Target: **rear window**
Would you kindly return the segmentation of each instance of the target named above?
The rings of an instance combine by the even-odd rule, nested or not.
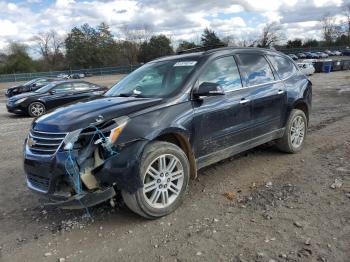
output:
[[[295,73],[296,69],[296,68],[292,62],[288,59],[277,55],[268,55],[268,59],[272,62],[271,63],[277,72],[281,79],[285,79]]]
[[[242,76],[242,80],[245,84],[245,86],[250,86],[268,83],[275,80],[273,73],[269,64],[263,55],[253,54],[237,54],[238,65]]]

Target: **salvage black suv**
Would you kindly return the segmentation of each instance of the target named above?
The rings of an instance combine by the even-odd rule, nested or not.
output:
[[[273,140],[283,152],[296,153],[303,147],[308,126],[312,94],[311,83],[288,56],[274,51],[254,48],[221,48],[212,50],[184,54],[161,58],[148,63],[127,76],[101,97],[61,108],[35,120],[25,142],[24,163],[28,187],[33,190],[47,195],[50,205],[71,209],[89,207],[113,198],[116,192],[121,192],[125,203],[131,210],[147,218],[157,218],[168,214],[176,209],[184,198],[190,178],[196,177],[197,170],[243,151]]]

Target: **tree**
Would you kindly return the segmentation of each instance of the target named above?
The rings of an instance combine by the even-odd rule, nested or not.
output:
[[[317,40],[313,39],[308,39],[306,40],[305,40],[302,46],[303,47],[311,48],[313,47],[317,47],[319,46],[319,42]]]
[[[222,46],[226,46],[220,39],[213,30],[206,28],[203,33],[201,37],[201,45],[204,46],[208,47],[212,46],[213,47]]]
[[[284,39],[284,35],[283,35],[281,26],[276,22],[272,22],[267,24],[266,24],[262,31],[260,38],[257,42],[259,47],[271,47],[277,43]]]
[[[67,59],[71,67],[76,68],[83,68],[109,66],[117,65],[119,61],[120,50],[118,45],[114,39],[114,37],[110,31],[109,26],[102,22],[96,29],[87,24],[80,27],[74,27],[68,35],[65,41]]]
[[[345,30],[347,34],[347,45],[350,46],[350,3],[346,4],[345,4],[344,8],[345,22]]]
[[[177,51],[178,52],[185,50],[194,48],[198,47],[194,42],[186,41],[181,41],[178,46]]]
[[[96,33],[96,40],[97,60],[101,65],[102,66],[110,66],[118,64],[120,59],[120,49],[117,43],[114,39],[114,37],[110,30],[109,26],[105,23],[101,23],[97,28]]]
[[[148,42],[152,36],[152,32],[151,27],[145,24],[143,25],[137,26],[136,28],[132,29],[127,25],[123,25],[121,29],[121,31],[125,39],[124,41],[120,41],[121,53],[126,60],[128,61],[129,65],[132,65],[137,63],[138,62],[138,58],[140,47],[144,42]]]
[[[286,47],[289,48],[301,48],[302,46],[302,40],[300,39],[295,39],[293,40],[288,40],[287,43]]]
[[[4,66],[3,69],[4,73],[23,73],[32,72],[36,71],[36,66],[37,66],[33,60],[28,54],[27,50],[27,46],[19,43],[11,42],[13,43],[10,43],[8,50],[9,48],[8,54],[4,62]]]
[[[127,61],[128,64],[130,65],[134,65],[138,63],[139,46],[136,42],[125,40],[127,41],[120,41],[119,43],[121,54]]]
[[[58,34],[53,30],[52,30],[48,32],[42,32],[35,36],[33,39],[36,43],[37,47],[37,50],[41,56],[42,56],[45,67],[51,69],[56,69],[58,65],[58,64],[63,62],[64,58],[62,50],[64,45],[64,42],[62,38],[58,36]]]
[[[333,17],[328,14],[326,14],[321,20],[323,39],[325,43],[326,46],[332,46],[332,45],[341,34],[341,26],[337,24],[336,23],[335,17]]]
[[[163,56],[170,55],[174,53],[173,49],[171,45],[171,40],[167,37],[164,35],[159,35],[157,36],[152,36],[149,41],[146,41],[141,44],[138,57],[139,62],[147,62],[153,59]]]

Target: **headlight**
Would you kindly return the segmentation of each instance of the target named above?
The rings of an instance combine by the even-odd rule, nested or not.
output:
[[[22,98],[16,101],[15,100],[15,104],[19,104],[25,101],[27,98]]]
[[[129,120],[129,117],[125,116],[111,120],[115,122],[109,127],[101,128],[97,127],[99,126],[91,125],[91,126],[87,128],[92,128],[92,129],[96,128],[96,130],[90,131],[88,133],[84,132],[84,129],[79,129],[68,133],[64,140],[64,149],[67,150],[72,150],[74,146],[74,143],[78,140],[80,135],[86,135],[88,134],[93,135],[95,132],[104,134],[108,137],[108,141],[104,140],[101,136],[100,139],[96,140],[95,143],[101,143],[103,140],[103,143],[114,144],[117,140],[121,133],[125,127]]]
[[[68,133],[64,139],[64,149],[67,150],[72,150],[75,142],[77,141],[82,130],[83,129],[79,129]]]
[[[118,127],[113,128],[110,133],[109,138],[110,141],[113,145],[116,142],[119,136],[125,127],[129,120],[129,117],[124,116],[113,120],[116,122],[117,126]]]

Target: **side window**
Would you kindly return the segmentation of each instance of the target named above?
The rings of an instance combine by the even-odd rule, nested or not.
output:
[[[73,90],[72,85],[71,83],[64,83],[66,84],[61,84],[55,87],[54,88],[53,90],[57,93],[61,93],[68,92]]]
[[[250,86],[255,85],[267,83],[275,80],[273,73],[270,66],[267,61],[263,55],[253,54],[241,54],[237,55],[240,71],[242,75],[242,79],[246,86]]]
[[[78,83],[74,83],[73,86],[75,91],[85,91],[90,90],[90,85],[86,83],[80,82],[76,82]]]
[[[293,63],[288,59],[284,57],[276,55],[268,55],[268,58],[271,62],[273,66],[277,72],[281,79],[285,79],[295,73],[296,69]]]
[[[241,80],[238,69],[233,56],[228,56],[230,57],[225,57],[217,59],[211,62],[199,78],[199,84],[204,82],[208,82],[220,84],[225,91],[226,92],[242,88]]]

